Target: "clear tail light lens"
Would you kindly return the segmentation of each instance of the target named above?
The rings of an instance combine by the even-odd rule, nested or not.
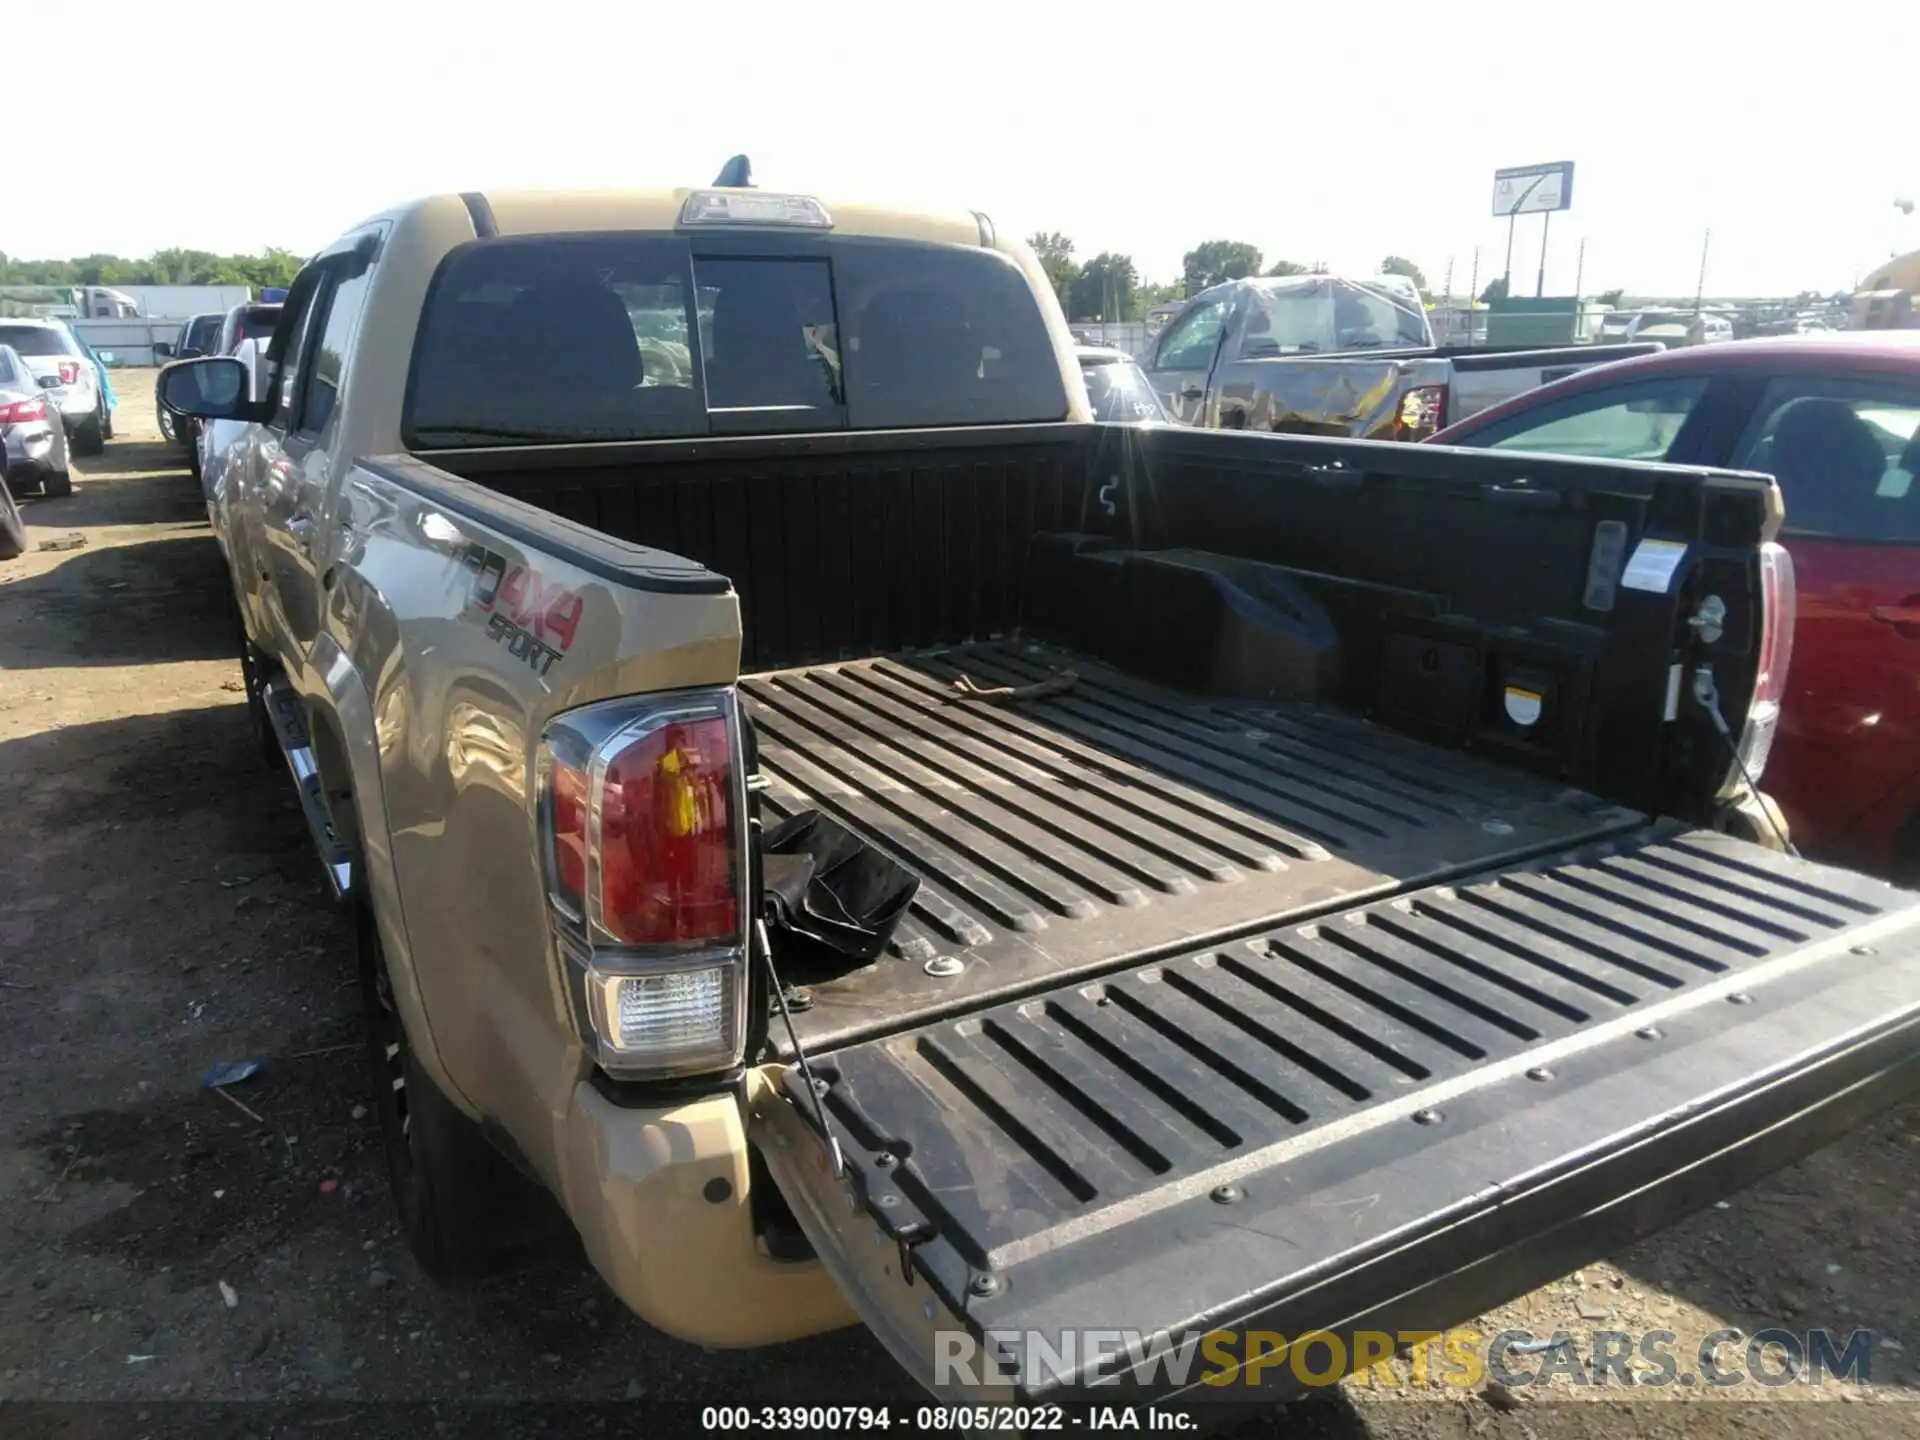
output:
[[[1448,391],[1445,385],[1412,387],[1403,398],[1396,428],[1396,439],[1406,442],[1422,441],[1445,427]]]
[[[1737,745],[1745,779],[1757,785],[1766,767],[1779,725],[1792,656],[1797,604],[1797,592],[1792,558],[1782,546],[1771,541],[1761,546],[1760,565],[1762,606],[1762,631],[1759,649],[1759,665],[1752,701]],[[1738,787],[1744,777],[1737,773],[1729,777],[1728,788]]]
[[[745,1010],[745,789],[736,700],[729,690],[621,701],[575,712],[550,725],[542,745],[540,806],[549,907],[576,1012],[603,1068],[622,1076],[667,1076],[730,1068],[742,1059]]]

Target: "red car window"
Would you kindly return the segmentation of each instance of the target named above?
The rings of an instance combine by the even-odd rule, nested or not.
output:
[[[1903,380],[1805,376],[1772,380],[1733,458],[1734,467],[1772,473],[1782,489],[1788,533],[1913,544],[1920,539],[1920,384]]]
[[[1671,376],[1583,392],[1488,425],[1460,441],[1473,447],[1560,454],[1602,459],[1662,461],[1710,384],[1705,376]]]

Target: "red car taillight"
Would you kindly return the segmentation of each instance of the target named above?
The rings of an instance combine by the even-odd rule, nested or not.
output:
[[[741,1059],[745,1012],[744,791],[736,703],[730,690],[589,707],[553,723],[541,748],[541,820],[551,918],[587,1038],[595,1045],[601,1065],[613,1073],[663,1075],[729,1068]]]
[[[1417,442],[1430,437],[1446,426],[1448,387],[1444,385],[1413,387],[1404,395],[1395,427],[1395,439],[1406,442]]]
[[[48,420],[50,411],[44,397],[36,396],[28,399],[9,403],[0,403],[0,424],[15,424]]]
[[[81,371],[80,361],[63,360],[58,362],[58,372],[61,385],[68,386],[78,382]]]

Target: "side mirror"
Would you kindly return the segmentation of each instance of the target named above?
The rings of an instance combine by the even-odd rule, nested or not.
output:
[[[230,357],[209,357],[176,362],[167,366],[158,378],[157,391],[161,403],[174,413],[206,419],[254,419],[256,407],[250,396],[247,369],[241,362]]]
[[[153,342],[152,349],[154,356],[158,359],[167,359],[174,357],[174,345],[170,342]]]

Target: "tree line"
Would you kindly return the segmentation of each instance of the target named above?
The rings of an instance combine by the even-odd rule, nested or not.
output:
[[[1329,273],[1325,263],[1280,259],[1268,264],[1258,246],[1242,241],[1208,240],[1184,254],[1180,280],[1163,283],[1143,281],[1131,256],[1106,251],[1083,261],[1075,260],[1072,240],[1058,232],[1042,232],[1028,238],[1070,321],[1124,321],[1141,319],[1157,305],[1185,299],[1224,281],[1256,276],[1288,276]],[[1403,275],[1411,279],[1424,297],[1429,293],[1426,279],[1417,265],[1403,257],[1389,255],[1378,266],[1380,273]]]
[[[49,286],[194,285],[242,285],[268,287],[289,285],[305,260],[291,251],[270,247],[262,253],[222,255],[200,250],[174,248],[158,250],[142,260],[101,253],[63,260],[17,260],[0,251],[0,284]]]

